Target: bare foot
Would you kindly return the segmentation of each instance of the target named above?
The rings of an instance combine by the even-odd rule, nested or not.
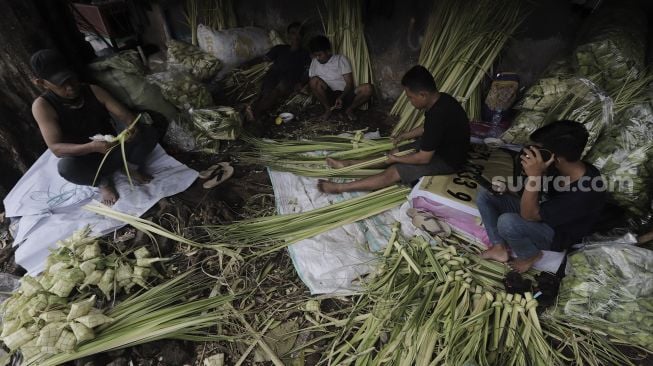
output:
[[[326,158],[326,162],[329,167],[337,169],[342,168],[347,166],[346,162],[341,160],[337,160],[332,158]]]
[[[348,108],[345,112],[347,119],[351,122],[353,122],[357,120],[357,117],[353,111],[349,109]]]
[[[485,259],[494,260],[503,263],[507,262],[509,259],[509,255],[507,250],[505,246],[501,244],[495,244],[489,249],[481,253],[481,257]]]
[[[100,191],[102,204],[109,206],[114,205],[117,200],[118,200],[119,196],[112,183],[107,183],[98,187]]]
[[[138,169],[130,169],[130,175],[132,178],[136,183],[136,184],[143,185],[149,183],[153,178],[152,176],[141,169],[140,168]]]
[[[327,180],[320,179],[318,182],[318,189],[320,192],[327,193],[340,193],[340,184],[338,183],[331,182]]]
[[[518,258],[513,260],[508,263],[511,268],[520,273],[527,272],[533,265],[537,261],[542,258],[543,253],[540,250],[537,255],[527,258]]]
[[[247,105],[244,112],[245,112],[245,116],[247,121],[249,122],[253,122],[255,119],[255,117],[252,109],[250,105]]]

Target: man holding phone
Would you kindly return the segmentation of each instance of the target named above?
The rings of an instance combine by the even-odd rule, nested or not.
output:
[[[542,255],[542,250],[563,251],[581,240],[583,236],[589,234],[605,202],[605,185],[598,170],[590,164],[580,160],[588,138],[588,132],[581,123],[564,120],[552,123],[535,131],[529,138],[535,143],[526,147],[522,152],[520,158],[525,178],[521,197],[506,191],[506,187],[494,186],[494,193],[484,190],[478,191],[477,204],[492,247],[481,254],[484,258],[508,263],[516,271],[525,273]]]

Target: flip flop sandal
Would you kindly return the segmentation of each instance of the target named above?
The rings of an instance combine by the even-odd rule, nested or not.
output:
[[[413,225],[422,230],[433,235],[437,235],[445,237],[449,237],[451,234],[451,229],[449,225],[443,222],[438,220],[437,217],[420,214],[414,217],[412,221]]]
[[[216,164],[211,166],[205,170],[201,171],[198,175],[199,178],[204,179],[209,179],[220,166],[219,164]]]
[[[234,168],[227,163],[228,162],[218,163],[219,169],[214,170],[214,174],[210,179],[203,183],[203,188],[210,189],[214,188],[222,183],[228,179],[232,176],[234,172]]]
[[[429,212],[424,210],[415,208],[410,208],[406,210],[406,213],[411,219],[418,215],[422,214],[426,214]]]

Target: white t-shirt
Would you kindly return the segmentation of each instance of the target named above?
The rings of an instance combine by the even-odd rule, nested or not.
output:
[[[309,73],[309,77],[313,77],[315,76],[319,77],[326,82],[330,89],[334,91],[343,91],[346,85],[346,82],[343,76],[344,75],[352,72],[351,64],[345,55],[333,54],[327,63],[323,64],[314,58],[310,64]]]

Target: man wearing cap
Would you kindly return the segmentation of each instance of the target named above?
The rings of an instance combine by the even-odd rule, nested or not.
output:
[[[68,67],[62,55],[53,50],[45,49],[33,54],[30,60],[35,76],[34,83],[46,91],[33,102],[32,112],[48,148],[59,158],[58,171],[63,178],[72,183],[80,185],[93,185],[97,174],[97,182],[104,204],[111,205],[119,198],[111,177],[123,164],[120,149],[115,149],[110,153],[98,175],[98,169],[105,154],[114,144],[104,141],[91,140],[90,137],[97,135],[115,135],[117,130],[121,130],[130,125],[135,118],[134,114],[111,96],[108,92],[97,86],[80,83],[76,75]],[[126,155],[129,165],[130,173],[137,183],[145,184],[153,178],[144,171],[144,162],[158,142],[158,134],[152,127],[140,125],[126,144]]]

